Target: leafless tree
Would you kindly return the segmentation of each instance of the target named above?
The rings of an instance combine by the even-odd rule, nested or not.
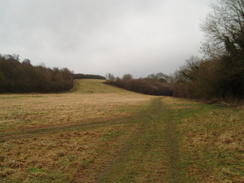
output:
[[[207,39],[205,43],[203,43],[202,48],[203,52],[208,56],[213,57],[217,57],[224,54],[231,54],[237,50],[244,50],[244,0],[220,0],[219,4],[211,4],[212,11],[207,17],[205,21],[201,26],[202,29],[206,34]]]
[[[124,74],[122,80],[125,82],[129,80],[133,79],[133,76],[130,74]]]
[[[115,80],[115,78],[113,74],[109,73],[107,75],[106,73],[106,77],[105,75],[107,81],[112,82],[116,81]]]

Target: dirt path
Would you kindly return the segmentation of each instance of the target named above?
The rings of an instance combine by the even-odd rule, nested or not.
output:
[[[141,182],[149,183],[162,182],[176,183],[182,182],[179,169],[180,169],[179,163],[179,156],[177,144],[177,139],[175,133],[175,124],[169,109],[166,108],[162,103],[161,98],[156,98],[152,103],[148,110],[144,113],[144,117],[142,120],[141,127],[133,137],[128,141],[126,146],[123,151],[119,155],[115,161],[109,166],[104,174],[99,178],[97,182],[118,182],[116,183],[123,182]]]
[[[144,117],[141,113],[130,116],[122,118],[104,121],[95,121],[87,123],[64,125],[41,127],[36,128],[19,130],[18,131],[2,132],[0,135],[0,142],[4,142],[8,140],[9,139],[13,139],[26,138],[26,137],[42,135],[48,133],[56,133],[75,130],[81,130],[79,131],[85,130],[104,127],[109,126],[124,124],[128,124],[140,122],[140,119]]]

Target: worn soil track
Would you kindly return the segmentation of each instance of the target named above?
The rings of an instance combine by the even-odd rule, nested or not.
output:
[[[179,159],[179,155],[177,145],[177,139],[175,135],[175,124],[173,120],[169,110],[164,106],[162,102],[162,98],[156,98],[152,103],[141,119],[141,125],[136,134],[127,141],[126,145],[123,150],[111,164],[102,176],[100,176],[97,182],[145,182],[149,183],[152,182],[161,182],[178,183],[181,179],[179,178],[180,174]]]
[[[77,124],[67,125],[62,125],[50,127],[42,127],[30,129],[19,131],[6,132],[2,132],[0,135],[0,142],[3,142],[8,140],[9,139],[16,139],[29,137],[33,136],[42,135],[49,133],[56,133],[69,131],[76,130],[81,130],[81,131],[95,128],[99,128],[109,126],[124,124],[134,123],[135,118],[137,121],[139,116],[140,115],[136,115],[134,116],[126,117],[124,118],[111,120],[103,121],[97,121],[86,123]]]

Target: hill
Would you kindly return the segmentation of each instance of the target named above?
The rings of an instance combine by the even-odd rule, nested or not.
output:
[[[105,84],[105,80],[97,79],[77,79],[75,80],[74,81],[74,87],[71,91],[71,92],[76,93],[88,93],[86,94],[93,93],[128,93],[134,93],[120,88]]]

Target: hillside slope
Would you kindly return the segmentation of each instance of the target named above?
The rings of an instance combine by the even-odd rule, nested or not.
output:
[[[104,84],[105,80],[93,79],[77,79],[75,80],[74,81],[74,87],[71,91],[75,93],[88,93],[86,94],[93,93],[134,93],[123,89],[118,88],[110,85]]]

